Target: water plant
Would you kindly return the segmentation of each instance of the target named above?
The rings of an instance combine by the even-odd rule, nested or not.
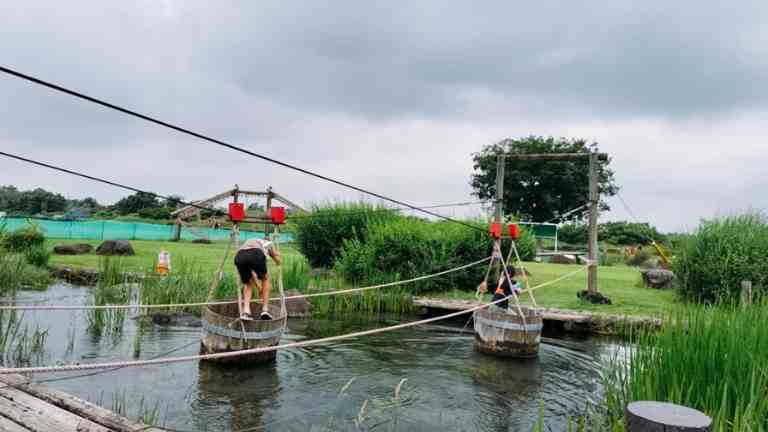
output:
[[[43,354],[45,349],[48,333],[47,329],[43,330],[36,326],[31,332],[28,326],[22,326],[23,320],[23,315],[19,316],[13,311],[6,311],[0,310],[0,364],[6,365],[11,364],[16,365],[29,364],[34,356],[39,356]]]
[[[4,252],[0,249],[0,295],[5,295],[19,289],[46,289],[51,280],[50,273],[45,269],[29,264],[22,254]]]
[[[713,431],[768,431],[768,353],[768,327],[761,325],[768,320],[768,301],[762,300],[752,306],[741,307],[729,303],[716,306],[688,306],[675,311],[665,321],[665,326],[658,332],[641,332],[634,336],[624,352],[608,363],[604,374],[606,394],[605,401],[609,418],[614,423],[620,422],[625,404],[637,400],[652,400],[667,401],[698,409],[713,418]]]
[[[91,296],[89,304],[95,305],[126,304],[130,301],[132,289],[131,285],[127,283],[127,276],[123,269],[121,260],[107,257],[100,261],[99,278],[97,285],[90,290]],[[86,314],[87,330],[96,337],[104,335],[112,335],[117,341],[122,334],[126,313],[126,309],[89,309]]]

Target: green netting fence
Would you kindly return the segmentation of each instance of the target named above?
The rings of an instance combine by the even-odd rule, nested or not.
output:
[[[13,231],[34,224],[40,227],[47,238],[93,240],[169,240],[173,238],[175,225],[167,225],[146,223],[99,220],[71,221],[62,221],[39,219],[13,218],[0,218],[0,225],[4,224],[7,231]],[[191,240],[206,238],[212,241],[228,239],[231,231],[227,229],[203,228],[196,227],[192,229],[182,227],[181,240]],[[264,237],[264,232],[258,232],[241,230],[240,235],[241,240]],[[283,232],[280,236],[282,242],[292,241],[292,235]]]

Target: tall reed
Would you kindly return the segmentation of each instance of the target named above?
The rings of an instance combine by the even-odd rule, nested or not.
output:
[[[0,364],[5,365],[12,365],[16,366],[29,364],[34,356],[40,356],[44,353],[48,334],[47,329],[43,330],[36,326],[30,332],[30,328],[26,325],[22,326],[23,316],[19,316],[13,311],[6,311],[0,310]]]
[[[93,305],[126,304],[130,301],[132,290],[120,259],[104,258],[99,262],[99,279],[96,286],[90,290],[91,296],[89,303]],[[89,309],[86,314],[87,330],[96,337],[104,335],[110,335],[117,339],[122,335],[126,314],[126,309]]]
[[[672,314],[660,332],[644,332],[634,337],[624,356],[614,358],[608,365],[604,376],[606,392],[605,400],[609,416],[617,423],[627,403],[637,400],[649,400],[668,401],[701,410],[714,419],[713,430],[768,432],[768,328],[764,323],[768,322],[768,301],[760,301],[755,306],[743,307],[729,305],[686,307]]]

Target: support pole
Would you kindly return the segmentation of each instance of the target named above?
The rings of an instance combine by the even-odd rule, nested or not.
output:
[[[267,215],[271,215],[272,202],[274,197],[271,186],[267,187],[266,210]],[[264,224],[264,238],[269,240],[271,232],[271,224]]]
[[[496,223],[502,223],[503,217],[503,204],[504,182],[505,160],[505,155],[500,153],[497,157],[496,190],[495,211],[495,217],[494,219]],[[494,289],[495,289],[501,274],[501,267],[500,262],[503,256],[495,263],[494,272],[495,277],[494,282]],[[501,240],[495,240],[496,246],[495,248],[501,253]]]
[[[588,292],[593,295],[598,293],[597,272],[598,248],[598,227],[597,223],[598,219],[599,203],[598,178],[598,155],[595,153],[590,153],[589,158],[589,204],[590,202],[589,225],[588,258],[590,262],[588,270]]]

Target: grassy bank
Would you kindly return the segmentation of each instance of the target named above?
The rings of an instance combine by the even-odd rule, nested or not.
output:
[[[197,244],[189,242],[149,241],[140,240],[130,241],[137,255],[122,258],[122,267],[124,271],[142,272],[154,267],[159,251],[163,249],[171,253],[172,265],[181,259],[187,262],[192,263],[202,272],[210,274],[216,270],[220,264],[227,247],[227,242],[214,242],[210,244]],[[98,268],[100,256],[93,253],[83,255],[51,255],[50,264],[67,265],[78,267]],[[48,239],[45,244],[52,252],[54,245],[84,243],[92,245],[95,249],[102,241]],[[281,252],[288,261],[301,255],[290,245],[281,245]],[[230,254],[224,271],[234,271],[233,259],[235,250],[230,250]]]
[[[763,302],[751,307],[725,306],[712,307],[698,306],[681,307],[669,316],[661,332],[641,334],[634,338],[623,352],[628,354],[617,356],[608,366],[605,374],[606,398],[605,403],[609,416],[615,424],[620,424],[624,408],[630,401],[645,400],[667,401],[701,410],[714,419],[713,431],[768,431],[768,327],[762,324],[768,321],[768,302]]]
[[[640,274],[637,268],[622,266],[600,267],[598,271],[598,282],[599,290],[613,301],[613,305],[594,305],[577,299],[577,292],[586,289],[587,273],[583,272],[534,292],[535,297],[540,307],[545,307],[598,312],[609,314],[658,316],[663,314],[675,304],[676,294],[670,290],[660,290],[643,287]],[[525,267],[531,274],[529,278],[531,286],[549,281],[578,269],[576,265],[570,265],[539,263],[525,263]],[[475,299],[474,292],[455,290],[434,295],[432,297],[444,298]],[[528,303],[526,295],[522,298]],[[486,300],[490,297],[486,295]]]

